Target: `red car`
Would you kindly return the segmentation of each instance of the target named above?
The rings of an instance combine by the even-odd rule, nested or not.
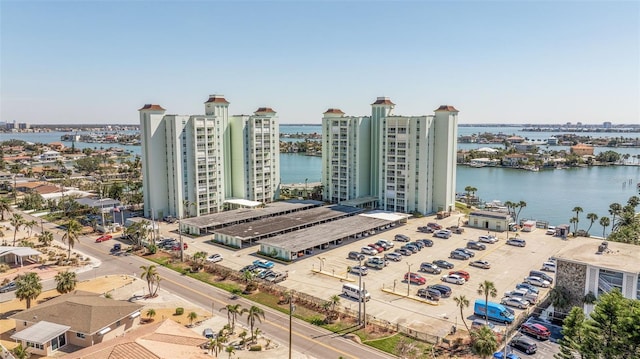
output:
[[[416,273],[410,272],[412,273],[406,273],[404,277],[404,281],[409,280],[410,283],[419,284],[417,285],[422,285],[426,283],[426,279],[420,275]]]
[[[457,270],[455,271],[450,271],[449,274],[455,274],[465,279],[465,281],[469,281],[470,277],[470,275],[468,272],[461,270]]]
[[[112,239],[112,235],[106,234],[101,236],[96,239],[96,243],[98,243],[106,241]]]
[[[379,245],[375,244],[369,244],[368,246],[372,248],[373,248],[379,252],[377,253],[380,253],[384,251],[384,248]]]
[[[176,243],[171,249],[175,251],[180,250],[180,246],[179,243]],[[188,249],[188,244],[185,242],[183,242],[183,249]]]
[[[543,325],[535,323],[523,323],[520,329],[522,332],[539,340],[544,340],[549,339],[551,334],[549,330]]]
[[[442,228],[442,226],[440,224],[432,222],[431,222],[427,224],[427,228],[428,227],[434,230],[441,230]]]

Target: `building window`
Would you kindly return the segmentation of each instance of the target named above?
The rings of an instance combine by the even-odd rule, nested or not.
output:
[[[76,337],[81,339],[85,339],[85,334],[81,333],[76,333]]]
[[[611,292],[613,289],[618,288],[622,292],[623,273],[607,270],[602,269],[599,271],[598,286],[598,295],[605,293]]]

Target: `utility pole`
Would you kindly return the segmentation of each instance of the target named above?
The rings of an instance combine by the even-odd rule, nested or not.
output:
[[[366,283],[363,283],[362,291],[363,299],[363,329],[364,327],[366,332],[366,296],[363,294],[366,293],[365,284]]]
[[[295,311],[295,307],[293,304],[293,296],[294,292],[292,291],[291,290],[289,301],[289,347],[288,358],[291,359],[292,357],[292,320],[293,312]]]
[[[182,235],[181,228],[181,224],[180,217],[178,217],[178,231],[180,243],[180,258],[181,262],[184,262],[184,248]]]
[[[359,283],[359,291],[358,296],[359,294],[358,306],[359,304],[358,313],[358,323],[359,325],[363,322],[361,321],[362,315],[362,303],[365,298],[363,297],[362,292],[362,271],[360,270],[358,271]],[[359,259],[359,266],[361,269],[362,265],[362,259]]]

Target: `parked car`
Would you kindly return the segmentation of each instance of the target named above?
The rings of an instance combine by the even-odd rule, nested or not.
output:
[[[112,239],[112,235],[106,234],[97,238],[95,242],[98,243],[106,241]]]
[[[549,226],[545,233],[547,235],[555,235],[556,231],[555,226]]]
[[[525,289],[516,289],[512,291],[505,292],[504,296],[507,297],[515,298],[519,298],[527,301],[533,304],[535,304],[538,300],[538,294],[536,293],[530,292],[529,290]]]
[[[524,279],[524,282],[532,285],[540,287],[547,288],[552,284],[548,281],[541,279],[543,278],[530,276]]]
[[[253,262],[254,265],[258,267],[263,268],[270,269],[274,267],[274,263],[265,259],[258,259]]]
[[[382,247],[376,244],[368,244],[368,246],[376,250],[377,253],[380,253],[384,251],[385,249]]]
[[[405,281],[409,280],[409,282],[413,284],[422,285],[426,283],[426,279],[420,275],[416,273],[412,272],[405,273],[404,278]]]
[[[248,265],[240,269],[239,272],[244,273],[246,271],[253,271],[258,268],[256,265],[250,264],[252,265]]]
[[[386,249],[390,249],[394,247],[394,243],[390,241],[383,239],[382,239],[375,243]]]
[[[449,273],[450,275],[453,274],[457,275],[465,279],[465,281],[469,281],[470,279],[470,275],[468,272],[461,270],[457,270],[455,271],[450,271]]]
[[[491,266],[489,262],[485,260],[476,260],[471,262],[470,261],[469,265],[472,266],[484,269],[490,269]]]
[[[490,329],[493,330],[495,329],[495,325],[489,321],[487,325],[487,321],[484,319],[475,319],[472,321],[471,328],[472,329],[479,329],[485,326],[486,326]]]
[[[441,279],[443,282],[456,284],[461,285],[465,283],[465,279],[459,276],[460,275],[451,274],[449,275],[448,275],[441,277]]]
[[[506,241],[506,244],[521,247],[525,247],[526,245],[526,241],[522,239],[518,238],[511,238]]]
[[[495,359],[521,359],[521,357],[514,353],[507,353],[505,357],[505,354],[501,351],[494,353],[492,358]]]
[[[400,248],[405,249],[412,251],[410,252],[414,253],[418,253],[419,252],[419,248],[417,246],[411,245],[405,245]]]
[[[492,235],[482,235],[478,237],[478,241],[492,244],[497,242],[498,241],[497,237],[496,237]]]
[[[466,260],[470,259],[470,256],[463,252],[462,252],[455,250],[451,252],[449,258],[453,259]]]
[[[203,330],[203,336],[208,339],[213,339],[216,337],[216,333],[210,328],[207,328]]]
[[[386,253],[384,257],[386,259],[391,261],[395,261],[397,262],[402,260],[402,255],[398,253],[394,252],[390,253]]]
[[[418,247],[419,250],[421,250],[426,246],[420,241],[413,241],[415,242],[410,242],[406,244],[408,245],[412,245]]]
[[[428,239],[419,239],[415,241],[418,242],[424,243],[425,247],[432,247],[434,243],[432,240]]]
[[[15,291],[17,288],[17,286],[15,282],[12,281],[8,283],[1,287],[0,288],[0,293],[6,293],[11,291]]]
[[[164,218],[162,219],[166,222],[171,224],[176,222],[177,220],[177,218],[172,216],[167,216],[163,217]]]
[[[427,226],[420,226],[422,227],[418,227],[417,230],[422,233],[431,233],[435,230]]]
[[[532,285],[527,283],[520,283],[516,285],[516,289],[525,289],[533,293],[538,294],[539,294],[539,290],[538,287]]]
[[[448,286],[441,284],[433,284],[435,285],[431,285],[427,286],[427,288],[436,290],[440,292],[442,298],[446,298],[450,296],[452,293],[452,289]]]
[[[476,253],[466,248],[456,248],[455,251],[461,252],[466,254],[470,257],[474,257]]]
[[[367,267],[371,267],[379,269],[383,269],[384,267],[388,265],[388,261],[387,261],[381,257],[375,256],[374,257],[370,257],[366,262],[365,264]]]
[[[520,331],[530,336],[532,336],[539,340],[548,340],[551,334],[548,328],[541,324],[536,323],[532,323],[526,322],[521,325]]]
[[[379,252],[375,249],[367,246],[368,247],[362,247],[361,249],[361,253],[369,255],[377,255],[378,253]]]
[[[462,234],[464,232],[464,228],[460,227],[456,225],[455,225],[445,228],[453,233],[458,234]]]
[[[430,223],[427,223],[427,227],[428,227],[434,230],[441,230],[442,228],[442,226],[440,224],[432,222],[428,222]]]
[[[171,246],[171,250],[176,251],[180,250],[180,244],[178,241]],[[188,244],[185,242],[183,242],[183,249],[188,249]]]
[[[288,277],[288,272],[274,272],[264,278],[266,281],[274,283],[278,283],[283,281],[287,279]]]
[[[401,242],[410,242],[411,240],[408,236],[401,234],[397,234],[394,236],[394,240]]]
[[[520,298],[512,297],[505,297],[501,299],[501,304],[521,309],[525,309],[529,307],[530,303],[527,301]]]
[[[548,261],[543,263],[541,270],[546,271],[552,272],[556,272],[556,264],[557,263]]]
[[[423,297],[426,299],[434,301],[439,301],[441,297],[441,293],[437,290],[433,289],[426,287],[428,288],[420,288],[417,292],[417,296],[419,297]]]
[[[368,273],[368,268],[365,266],[354,266],[356,267],[352,267],[351,272],[357,274],[361,276],[366,276]]]
[[[270,270],[267,270],[263,271],[257,275],[258,278],[263,279],[275,273],[274,271]]]
[[[468,249],[481,250],[485,250],[486,248],[487,247],[483,244],[475,241],[468,241],[466,245],[466,246]]]
[[[432,263],[436,265],[441,268],[448,269],[452,269],[454,268],[454,264],[449,262],[445,260],[434,260]]]
[[[398,248],[393,252],[401,254],[405,256],[410,256],[413,252],[411,250],[404,248]]]
[[[519,336],[514,337],[509,344],[510,346],[528,354],[532,354],[536,353],[537,349],[537,345],[529,339],[521,335],[517,335]]]
[[[450,238],[451,234],[451,231],[447,230],[438,230],[434,232],[433,236],[439,238],[447,239]]]
[[[214,263],[219,262],[223,260],[223,258],[221,254],[212,254],[206,258],[206,261],[210,263]]]
[[[364,254],[354,251],[352,251],[348,253],[348,258],[351,259],[359,260],[363,260],[366,258]]]
[[[175,240],[170,240],[172,241],[164,242],[164,244],[162,246],[163,249],[168,250],[172,250],[174,246],[178,246],[178,250],[179,248],[179,242]]]
[[[432,263],[424,262],[422,263],[421,263],[419,271],[424,272],[435,274],[439,274],[441,273],[441,269],[436,265]]]

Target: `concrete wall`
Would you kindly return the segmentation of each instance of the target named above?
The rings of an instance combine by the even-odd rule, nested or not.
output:
[[[579,264],[558,259],[557,264],[555,283],[555,287],[562,287],[566,288],[570,295],[570,304],[568,308],[575,306],[583,307],[582,299],[586,293],[587,269],[587,264]]]

